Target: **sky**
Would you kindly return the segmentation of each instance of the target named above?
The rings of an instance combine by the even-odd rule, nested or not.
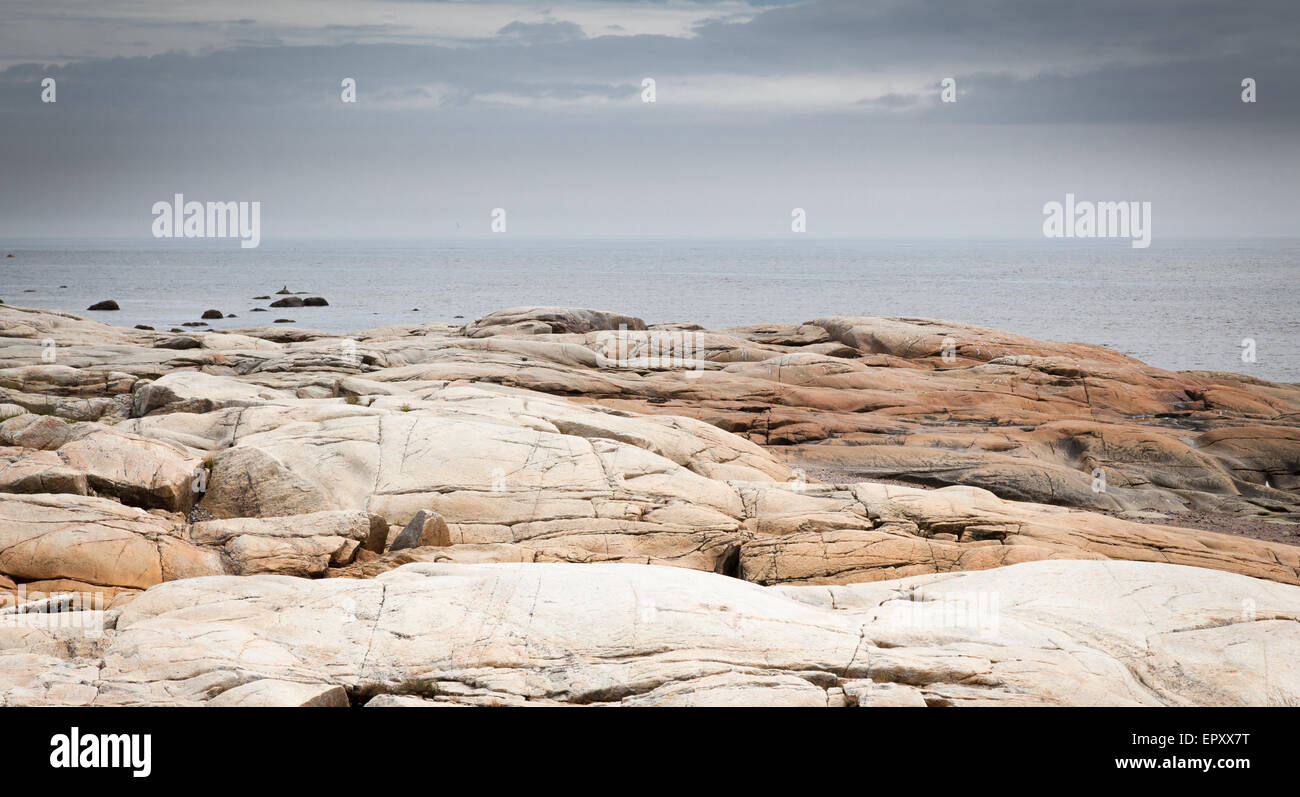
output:
[[[1032,0],[873,0],[446,2],[415,0],[237,0],[203,4],[167,0],[0,0],[0,238],[151,237],[152,205],[182,192],[191,201],[261,201],[262,239],[487,236],[495,208],[506,210],[508,235],[716,237],[789,235],[793,208],[805,210],[809,234],[852,237],[1042,238],[1043,204],[1064,199],[1152,202],[1153,239],[1192,236],[1239,238],[1300,235],[1300,4],[1290,0],[1091,0],[1085,3]],[[1256,80],[1256,102],[1241,102],[1244,78]],[[356,80],[356,103],[342,101],[344,78]],[[55,80],[56,102],[42,102],[44,78]],[[955,102],[942,101],[943,79],[955,80]],[[642,101],[646,78],[654,79],[655,102]]]

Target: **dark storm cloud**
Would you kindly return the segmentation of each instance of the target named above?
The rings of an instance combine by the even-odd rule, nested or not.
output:
[[[843,112],[919,115],[988,122],[1123,121],[1217,119],[1234,112],[1243,76],[1259,80],[1261,101],[1251,110],[1255,119],[1294,119],[1300,111],[1300,69],[1294,35],[1300,28],[1300,4],[1287,2],[1208,3],[1130,2],[1051,3],[993,0],[941,3],[819,2],[769,8],[745,23],[705,22],[692,38],[646,35],[585,37],[580,26],[568,21],[512,22],[500,29],[498,37],[473,46],[393,43],[287,47],[254,38],[245,46],[198,55],[176,53],[68,64],[60,67],[14,66],[0,74],[0,103],[8,112],[31,113],[32,81],[46,75],[61,79],[66,96],[88,105],[174,110],[179,106],[209,107],[220,114],[223,104],[318,105],[331,101],[337,75],[363,79],[370,97],[401,97],[436,84],[449,104],[466,105],[484,97],[611,98],[645,76],[692,81],[697,89],[719,74],[756,81],[789,77],[864,79],[862,95],[843,98]],[[872,93],[870,77],[928,75],[929,92],[919,86]],[[937,105],[939,77],[957,77],[962,100],[948,108]],[[398,30],[399,25],[347,27],[347,34]],[[662,91],[661,102],[672,104],[672,92]],[[760,106],[782,105],[780,96]]]
[[[0,234],[137,234],[152,202],[174,191],[266,200],[268,234],[420,234],[496,206],[510,206],[513,230],[582,235],[585,231],[744,234],[788,226],[790,207],[808,207],[813,229],[850,234],[1036,234],[1042,203],[1069,191],[1157,201],[1160,233],[1293,232],[1297,205],[1288,188],[1300,175],[1296,130],[1300,125],[1299,4],[1279,1],[1046,3],[1027,0],[816,2],[753,5],[743,18],[730,11],[684,35],[608,35],[610,17],[578,25],[579,12],[557,1],[546,15],[504,17],[479,36],[431,37],[408,20],[370,15],[308,29],[249,21],[210,23],[173,19],[167,24],[226,31],[224,47],[39,65],[76,47],[60,47],[0,72],[0,168],[9,190],[0,193]],[[40,103],[40,80],[58,79],[58,104]],[[958,102],[938,101],[943,77],[957,79]],[[358,104],[339,101],[343,77],[357,80]],[[1258,103],[1242,104],[1240,80],[1258,80]],[[657,103],[639,101],[644,77],[657,79]],[[142,22],[138,38],[152,40],[161,28]]]
[[[1286,0],[1244,0],[1228,4],[1217,0],[1090,0],[1086,2],[1043,2],[1039,0],[966,0],[958,3],[933,0],[827,0],[769,10],[742,26],[711,22],[700,25],[699,32],[737,57],[794,67],[810,58],[824,65],[850,58],[851,62],[887,65],[948,56],[966,57],[1002,53],[1032,61],[1036,56],[1066,52],[1093,53],[1102,58],[1115,47],[1135,56],[1183,58],[1192,55],[1249,54],[1281,49],[1294,53],[1294,34],[1300,26],[1300,5]]]

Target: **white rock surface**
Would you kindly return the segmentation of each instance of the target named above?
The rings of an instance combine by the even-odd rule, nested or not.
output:
[[[0,703],[79,698],[93,704],[191,704],[264,700],[286,703],[342,686],[356,703],[393,694],[438,702],[478,704],[775,705],[1288,705],[1300,700],[1300,588],[1199,568],[1136,562],[1060,561],[846,586],[765,588],[716,575],[675,568],[634,565],[505,564],[483,565],[411,564],[374,579],[310,581],[282,576],[196,578],[154,586],[126,606],[99,642],[69,655],[55,633],[0,627]],[[952,611],[958,597],[978,612]]]

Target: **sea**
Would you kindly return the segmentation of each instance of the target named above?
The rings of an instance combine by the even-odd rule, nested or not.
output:
[[[798,323],[828,315],[879,315],[929,318],[971,323],[1046,339],[1100,344],[1166,369],[1231,371],[1276,381],[1300,383],[1300,238],[1157,241],[1148,249],[1132,249],[1125,240],[859,240],[792,235],[767,239],[533,239],[499,236],[441,240],[264,240],[258,248],[240,249],[238,240],[0,240],[0,299],[9,304],[67,311],[122,326],[179,327],[212,308],[237,317],[209,322],[217,331],[290,319],[295,326],[345,333],[390,325],[471,320],[496,310],[529,305],[579,306],[627,313],[652,322],[694,322],[713,329],[764,323]],[[328,306],[249,312],[281,289],[327,299]],[[118,301],[120,312],[90,312],[88,306],[105,298]]]

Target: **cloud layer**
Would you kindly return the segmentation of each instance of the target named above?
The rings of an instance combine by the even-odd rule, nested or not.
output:
[[[92,7],[51,0],[0,10],[0,119],[6,135],[0,166],[15,189],[0,197],[0,235],[136,235],[139,206],[179,191],[261,200],[286,234],[420,235],[501,206],[517,208],[515,229],[537,234],[756,234],[782,231],[791,207],[808,207],[811,231],[850,235],[1033,235],[1042,203],[1069,192],[1156,202],[1157,223],[1169,234],[1260,235],[1293,233],[1296,205],[1284,184],[1296,182],[1300,120],[1300,5],[1285,1],[1044,3],[1013,0],[874,2],[561,2],[557,3],[319,2],[191,4],[107,0]],[[43,77],[57,79],[58,103],[39,102]],[[358,103],[339,100],[344,77],[357,80]],[[957,102],[940,102],[940,80],[956,79]],[[1258,102],[1240,102],[1244,77],[1257,80]],[[642,103],[642,80],[655,79],[656,103]]]

